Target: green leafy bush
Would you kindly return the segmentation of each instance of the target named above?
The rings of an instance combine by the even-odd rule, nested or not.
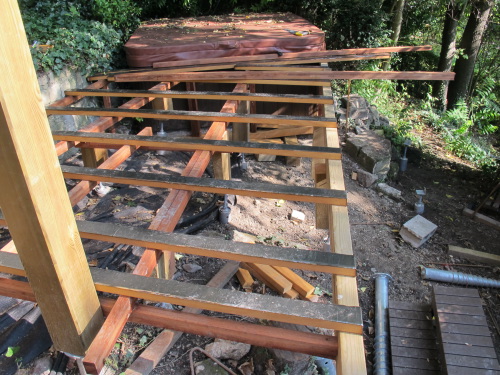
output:
[[[98,21],[83,19],[78,4],[62,1],[45,1],[39,2],[21,1],[22,13],[28,41],[32,46],[31,50],[35,69],[47,71],[52,70],[57,74],[65,67],[80,69],[88,73],[98,71],[109,70],[121,57],[120,48],[122,44],[122,33]],[[39,44],[54,46],[46,50],[39,48]]]
[[[141,13],[141,8],[135,4],[130,0],[94,0],[91,4],[93,18],[122,32],[124,41],[132,34],[140,23],[139,16]]]

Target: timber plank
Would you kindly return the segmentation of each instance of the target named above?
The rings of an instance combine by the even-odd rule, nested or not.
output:
[[[400,357],[396,356],[392,356],[392,360],[393,366],[423,370],[435,371],[439,369],[439,363],[436,359],[416,358]]]
[[[431,339],[429,340],[435,339],[436,335],[430,326],[429,329],[422,329],[424,330],[419,329],[405,328],[395,327],[391,326],[390,331],[391,336],[400,337],[408,337],[422,339]]]
[[[232,314],[237,314],[262,319],[274,320],[288,323],[313,326],[358,334],[362,333],[362,320],[360,308],[340,305],[312,304],[305,301],[285,299],[252,293],[238,292],[199,285],[149,277],[115,271],[92,268],[91,273],[97,291],[160,302],[164,302]],[[19,274],[24,272],[18,256],[10,253],[0,253],[0,269],[6,272]]]
[[[389,309],[392,310],[415,311],[416,312],[422,311],[423,312],[428,312],[432,311],[432,308],[430,304],[413,303],[411,302],[398,301],[390,300],[389,303]]]
[[[148,305],[138,304],[131,313],[129,322],[156,326],[160,328],[172,329],[181,328],[186,332],[248,343],[254,345],[294,351],[327,358],[332,358],[336,355],[338,348],[338,340],[333,336],[310,333],[276,327],[229,320],[194,314],[183,311],[182,312],[159,308]],[[4,278],[0,278],[0,285],[2,290],[6,295],[19,297],[23,296],[26,300],[35,302],[35,297],[28,283]],[[100,297],[103,314],[108,315],[117,301],[109,298]]]
[[[436,340],[427,339],[423,339],[403,337],[399,337],[391,336],[391,346],[396,346],[414,348],[428,349],[436,346]]]
[[[340,273],[347,276],[355,276],[356,272],[354,257],[349,255],[329,253],[311,250],[301,250],[297,249],[254,244],[249,244],[199,236],[193,236],[176,233],[168,233],[136,227],[106,223],[96,223],[88,221],[77,221],[81,237],[102,241],[113,242],[161,250],[165,250],[202,256],[208,256],[240,261],[273,265],[331,273]]]
[[[442,346],[445,353],[458,355],[465,356],[477,357],[488,358],[497,358],[496,352],[493,347],[482,347],[470,345],[466,345],[465,343],[460,344],[444,343],[443,342]]]
[[[82,167],[62,166],[63,175],[67,178],[118,183],[133,185],[207,192],[221,194],[232,194],[246,196],[254,196],[266,198],[313,202],[346,206],[346,195],[345,191],[283,185],[279,185],[256,182],[246,182],[189,177],[185,176],[168,176],[151,173],[142,173],[123,171],[95,169]]]
[[[402,367],[393,367],[392,371],[392,375],[439,375],[441,371],[437,370],[431,370],[413,369]]]
[[[448,245],[448,254],[459,257],[483,263],[491,264],[496,265],[500,265],[500,256],[498,255],[488,253],[460,247],[456,246]]]
[[[444,313],[448,313],[458,315],[484,315],[484,311],[482,307],[477,305],[475,306],[466,306],[455,304],[443,304],[438,301],[436,301],[435,305],[437,314]]]
[[[491,334],[489,328],[486,326],[469,325],[463,324],[453,324],[440,322],[440,328],[441,332],[448,332],[452,333],[472,335],[479,336],[484,336],[489,337]]]
[[[445,313],[441,312],[439,315],[439,323],[454,323],[468,325],[479,326],[483,326],[487,328],[488,324],[484,315],[462,315],[450,313]]]
[[[432,329],[432,321],[427,319],[423,320],[419,320],[391,317],[390,315],[390,326],[393,327],[405,328],[420,329]]]
[[[448,295],[439,295],[439,303],[445,305],[449,305],[472,306],[481,306],[482,302],[481,298],[477,297],[452,296]]]
[[[171,61],[154,63],[152,67],[156,68],[182,66],[195,63],[198,65],[234,62],[260,61],[267,60],[276,60],[281,62],[289,59],[312,58],[350,55],[371,54],[401,52],[427,51],[432,50],[432,46],[427,45],[423,46],[409,46],[387,47],[364,48],[333,50],[309,52],[286,53],[279,57],[275,54],[250,55],[246,56],[237,56],[214,58],[209,58],[184,61]]]
[[[246,153],[265,154],[296,157],[302,157],[319,158],[337,160],[341,159],[341,152],[339,148],[327,147],[318,147],[295,144],[262,143],[258,142],[241,142],[221,140],[182,138],[168,138],[156,136],[133,135],[110,133],[85,133],[69,131],[55,131],[52,133],[55,140],[63,140],[77,142],[93,142],[103,144],[130,145],[133,146],[165,148],[171,150],[199,150],[215,152],[232,153]]]
[[[469,335],[457,333],[441,332],[441,340],[443,343],[462,344],[477,346],[486,347],[493,347],[493,343],[491,337]]]
[[[75,220],[69,201],[51,136],[34,67],[17,1],[0,1],[0,28],[0,126],[0,205],[9,225],[9,230],[18,247],[24,265],[55,348],[76,355],[83,355],[99,330],[103,320],[96,292],[94,288],[83,248],[77,232]]]
[[[455,366],[448,366],[447,368],[448,374],[453,375],[500,375],[500,371],[492,370],[478,369],[465,367]]]
[[[438,354],[436,348],[428,348],[424,349],[420,348],[416,348],[396,346],[391,346],[391,354],[394,356],[411,358],[428,359],[426,358],[434,359],[438,359]]]
[[[474,357],[459,355],[445,353],[445,357],[447,365],[464,367],[486,369],[499,371],[500,367],[496,358],[488,358]]]
[[[319,104],[332,104],[332,98],[325,96],[313,95],[280,94],[260,93],[245,93],[223,92],[201,91],[186,91],[134,90],[126,90],[122,89],[106,90],[84,89],[65,90],[66,95],[90,96],[103,97],[141,97],[189,99],[222,100],[235,100],[257,102],[273,102],[296,103]],[[57,106],[51,104],[50,107]]]
[[[336,118],[325,118],[302,116],[269,115],[261,114],[242,114],[222,112],[209,112],[189,111],[167,110],[129,109],[120,108],[106,109],[108,108],[75,107],[57,108],[47,107],[46,111],[48,115],[82,115],[101,116],[134,117],[160,119],[195,120],[206,121],[215,121],[245,123],[251,121],[255,123],[282,124],[303,126],[326,127],[337,127]]]
[[[475,221],[479,222],[483,224],[488,225],[498,230],[500,230],[500,221],[498,221],[492,218],[487,216],[480,213],[474,213],[474,210],[472,210],[468,208],[464,208],[463,213],[463,215],[467,216],[471,218]]]
[[[283,137],[293,136],[307,134],[313,134],[313,128],[309,126],[301,127],[296,126],[294,127],[280,127],[277,129],[255,132],[250,134],[250,141],[256,141],[266,139],[278,138]],[[317,147],[316,145],[312,147]]]
[[[225,71],[223,72],[211,72],[209,75],[205,73],[175,73],[153,72],[127,73],[118,74],[113,77],[116,82],[169,81],[190,81],[195,82],[229,80],[292,80],[296,79],[321,80],[346,79],[384,79],[407,80],[453,80],[455,75],[453,72],[438,72],[416,71],[409,72],[393,71],[333,71],[311,72],[297,72],[291,71],[287,72],[271,71]]]
[[[445,295],[462,297],[475,297],[480,298],[479,293],[477,288],[452,287],[447,287],[439,285],[437,285],[433,287],[433,294],[436,296],[441,295]]]

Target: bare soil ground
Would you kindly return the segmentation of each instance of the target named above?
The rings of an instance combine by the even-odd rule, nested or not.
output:
[[[346,154],[343,159],[352,237],[358,272],[357,278],[364,322],[364,334],[368,368],[372,368],[374,310],[374,286],[373,275],[378,272],[388,272],[393,278],[390,289],[390,299],[401,301],[430,302],[432,282],[422,280],[419,273],[419,265],[459,271],[499,279],[500,269],[453,258],[446,253],[448,244],[500,254],[500,232],[463,216],[461,212],[464,207],[479,200],[491,188],[492,182],[483,180],[481,174],[464,165],[444,159],[429,149],[423,152],[411,153],[409,169],[388,184],[402,191],[402,201],[395,201],[370,188],[364,188],[350,178],[352,172],[360,168]],[[314,204],[245,197],[238,197],[237,204],[232,207],[230,224],[224,225],[214,221],[196,235],[220,236],[229,240],[233,238],[234,230],[251,234],[268,244],[309,249],[323,249],[327,231],[314,229]],[[148,226],[167,193],[158,189],[113,185],[114,190],[103,198],[94,196],[83,202],[76,218]],[[248,156],[249,168],[244,174],[234,166],[233,178],[282,184],[312,186],[310,171],[310,160],[304,159],[299,167],[287,167],[282,157],[273,162],[259,162]],[[129,324],[120,338],[108,362],[120,374],[160,330]],[[398,233],[403,223],[414,216],[415,190],[427,188],[424,217],[439,226],[436,234],[420,248],[415,249],[401,239]],[[188,355],[190,349],[197,346],[204,347],[212,339],[185,334],[152,373],[159,375],[190,375]],[[180,173],[188,158],[178,153],[170,153],[165,156],[158,156],[152,153],[140,152],[123,166],[126,170],[160,173]],[[223,266],[223,261],[184,254],[177,262],[176,280],[205,284]],[[331,303],[331,275],[320,273],[296,271],[317,288],[321,296],[319,303]],[[102,265],[109,255],[110,244],[84,241],[88,258],[92,265]],[[491,312],[493,319],[500,323],[500,292],[496,289],[480,289],[485,308]],[[197,212],[208,204],[212,198],[209,194],[195,193],[186,214]],[[123,270],[132,268],[140,253],[140,249],[130,249],[125,262],[110,262],[110,266]],[[265,369],[262,353],[254,349],[238,365],[254,357],[255,374],[263,374]],[[305,223],[297,224],[288,219],[292,209],[303,211],[307,217]],[[494,326],[493,321],[487,314],[496,346],[500,353],[500,337]],[[190,262],[201,266],[201,271],[187,273],[182,266]],[[234,277],[225,288],[242,290]],[[303,144],[311,144],[310,136],[304,136],[299,140]],[[8,237],[8,232],[3,229],[0,233],[5,241]],[[256,285],[254,292],[262,293],[262,286]],[[74,158],[70,163],[79,164],[79,158]],[[223,314],[209,312],[213,316],[223,316]],[[234,319],[254,320],[240,317],[230,317]],[[277,368],[278,374],[285,369]]]

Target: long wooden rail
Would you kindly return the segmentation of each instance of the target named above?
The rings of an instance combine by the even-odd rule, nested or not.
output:
[[[194,111],[164,110],[131,109],[117,108],[112,109],[85,107],[74,107],[58,108],[48,107],[46,109],[47,115],[82,115],[120,117],[118,118],[130,117],[149,118],[161,120],[168,120],[172,119],[181,120],[215,121],[226,122],[247,123],[250,121],[254,123],[295,125],[300,126],[327,127],[337,127],[336,118],[322,118],[302,116],[269,115],[263,114],[244,114],[217,112],[198,112]]]
[[[52,132],[54,140],[63,140],[81,143],[93,142],[97,144],[108,145],[130,145],[138,147],[152,147],[156,149],[181,150],[189,150],[194,151],[198,150],[214,152],[231,153],[267,154],[272,155],[304,157],[338,160],[341,159],[340,148],[316,147],[297,145],[289,145],[273,143],[255,143],[232,141],[199,139],[193,138],[168,138],[156,136],[134,135],[103,133],[88,133],[57,131]]]
[[[283,94],[251,93],[218,92],[206,91],[175,91],[171,90],[167,91],[137,90],[124,90],[120,89],[110,90],[88,89],[77,89],[73,90],[65,90],[66,95],[81,97],[89,96],[104,97],[129,97],[136,98],[140,97],[153,98],[201,99],[212,100],[234,100],[258,102],[272,102],[295,103],[318,104],[332,104],[333,99],[327,96]],[[56,105],[54,103],[50,106],[69,106],[71,103],[63,105]]]

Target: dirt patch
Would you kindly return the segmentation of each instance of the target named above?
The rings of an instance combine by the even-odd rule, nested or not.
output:
[[[409,155],[410,163],[407,171],[388,184],[402,191],[402,201],[395,201],[370,188],[363,188],[349,176],[360,167],[344,154],[344,175],[348,197],[352,238],[357,265],[360,300],[363,311],[364,331],[368,368],[372,368],[374,283],[373,276],[376,272],[388,272],[393,278],[390,289],[390,299],[414,302],[430,302],[432,282],[422,281],[418,271],[420,265],[459,271],[499,279],[500,268],[479,266],[447,255],[447,244],[500,254],[500,232],[461,215],[462,209],[472,202],[477,202],[490,187],[480,176],[463,166],[440,159],[428,153],[417,152]],[[217,236],[230,240],[235,230],[252,234],[266,243],[281,246],[316,249],[323,249],[327,231],[314,229],[314,204],[247,197],[238,197],[236,205],[232,206],[231,221],[227,226],[214,221],[195,234]],[[102,198],[93,195],[83,202],[76,214],[79,219],[113,222],[147,227],[168,193],[159,189],[114,185],[112,192]],[[247,157],[249,165],[245,173],[234,167],[232,176],[243,180],[312,187],[310,159],[303,159],[299,167],[287,167],[283,158],[278,158],[276,162],[258,162],[252,157]],[[108,361],[118,372],[127,367],[160,330],[152,328],[128,324]],[[398,232],[402,224],[414,216],[415,189],[427,189],[424,217],[436,224],[438,229],[431,239],[419,249],[415,249],[401,239]],[[186,375],[190,373],[188,355],[189,350],[196,346],[204,347],[212,339],[185,334],[162,360],[153,373],[160,375]],[[147,152],[140,152],[120,168],[127,170],[178,175],[189,158],[185,154],[172,153],[162,156]],[[177,263],[176,280],[205,285],[225,263],[221,260],[182,254]],[[319,303],[331,303],[331,276],[327,274],[296,271],[322,292]],[[112,244],[84,241],[89,261],[96,266],[102,265],[113,248]],[[484,303],[496,320],[500,323],[500,295],[497,289],[479,289]],[[129,271],[140,256],[139,249],[129,249],[129,254],[108,262],[109,267]],[[191,215],[207,207],[213,199],[211,194],[194,193],[185,216]],[[293,209],[305,213],[306,222],[296,223],[288,219]],[[199,265],[201,270],[189,274],[182,266],[188,263]],[[234,277],[225,288],[243,290]],[[491,323],[495,346],[500,349],[500,338]],[[255,349],[237,365],[253,357],[258,362]],[[8,238],[7,230],[0,230],[0,243]],[[305,136],[300,139],[301,144],[311,144],[311,137]],[[68,162],[79,166],[79,158],[74,158]],[[208,311],[208,315],[220,317],[225,315]],[[240,317],[230,318],[248,321],[256,320]],[[258,285],[253,292],[263,292]],[[459,264],[472,265],[476,267],[459,266]]]

